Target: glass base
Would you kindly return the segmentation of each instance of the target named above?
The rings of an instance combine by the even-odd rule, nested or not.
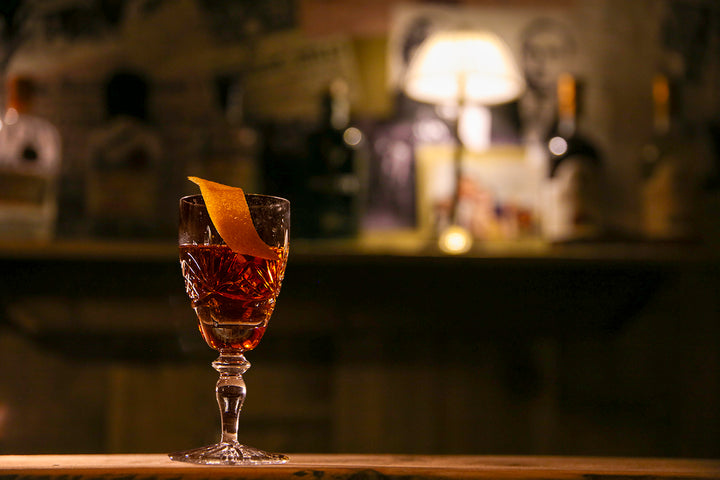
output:
[[[169,456],[172,460],[198,464],[223,465],[255,465],[282,464],[288,462],[287,455],[270,453],[235,442],[223,442],[217,444],[169,454]]]

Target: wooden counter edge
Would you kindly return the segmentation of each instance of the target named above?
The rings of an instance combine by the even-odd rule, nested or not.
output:
[[[528,456],[402,455],[330,455],[290,454],[290,461],[283,465],[261,466],[200,466],[171,461],[165,454],[116,454],[107,455],[0,455],[0,480],[109,480],[121,478],[125,480],[166,480],[183,478],[202,479],[247,479],[342,480],[347,479],[360,480],[471,479],[567,479],[590,480],[615,479],[720,479],[720,460],[587,457]]]

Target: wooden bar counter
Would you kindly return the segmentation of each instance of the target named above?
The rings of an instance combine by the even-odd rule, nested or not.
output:
[[[14,455],[0,456],[0,480],[147,480],[262,479],[313,480],[326,479],[337,480],[504,479],[574,479],[591,480],[614,479],[720,479],[720,460],[533,456],[423,456],[401,455],[325,455],[293,454],[287,464],[276,466],[199,466],[171,461],[167,456],[159,454],[117,454],[113,455]]]

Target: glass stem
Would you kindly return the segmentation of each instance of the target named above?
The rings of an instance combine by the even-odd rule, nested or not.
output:
[[[237,443],[238,423],[239,414],[246,395],[246,388],[242,374],[250,368],[250,364],[242,354],[221,352],[219,357],[211,364],[220,374],[216,387],[216,396],[220,410],[222,431],[221,442],[228,443]]]

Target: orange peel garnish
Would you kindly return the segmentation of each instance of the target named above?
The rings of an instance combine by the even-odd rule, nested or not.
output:
[[[241,188],[229,186],[197,177],[190,176],[188,179],[199,186],[210,218],[218,232],[227,245],[236,253],[254,256],[275,261],[280,255],[260,238],[253,223],[244,192]]]

